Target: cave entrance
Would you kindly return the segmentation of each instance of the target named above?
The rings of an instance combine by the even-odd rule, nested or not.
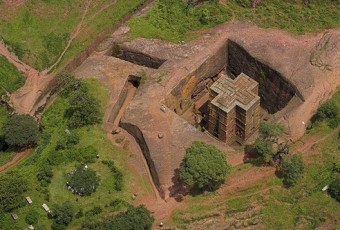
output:
[[[108,122],[112,123],[116,126],[118,126],[123,115],[125,111],[125,110],[136,93],[139,86],[140,86],[141,78],[140,76],[133,75],[129,75],[126,81],[124,86],[121,91],[118,99],[111,112],[109,117]]]
[[[141,78],[140,76],[133,75],[129,75],[127,81],[129,83],[134,87],[137,88],[140,86]]]
[[[137,50],[135,50],[125,47],[121,45],[115,44],[112,51],[112,56],[113,56],[122,60],[124,60],[137,65],[143,66],[154,69],[158,69],[166,60],[155,57],[152,56]]]

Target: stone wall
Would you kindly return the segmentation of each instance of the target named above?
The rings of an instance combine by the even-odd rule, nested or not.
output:
[[[152,179],[160,195],[163,199],[165,198],[165,194],[162,188],[161,189],[161,184],[159,180],[158,174],[156,170],[155,164],[150,154],[149,148],[144,138],[143,134],[139,128],[139,127],[130,123],[120,122],[119,126],[124,129],[130,134],[134,137],[141,149],[148,165]]]
[[[166,60],[151,56],[142,52],[141,51],[130,48],[123,45],[119,45],[115,44],[113,49],[112,56],[116,57],[121,59],[135,64],[144,66],[155,69],[158,69]]]
[[[219,48],[217,52],[211,56],[209,56],[194,70],[181,80],[178,84],[165,99],[165,103],[169,108],[175,112],[180,115],[184,113],[191,105],[193,101],[192,96],[198,94],[199,88],[201,91],[206,88],[205,85],[208,81],[207,80],[215,76],[223,70],[227,61],[226,50],[226,46],[224,45]]]
[[[242,47],[236,43],[228,39],[228,48],[227,69],[228,73],[234,76],[238,76],[242,72],[255,80],[259,83],[259,95],[261,99],[261,107],[265,108],[271,115],[282,109],[287,105],[292,98],[296,94],[301,97],[298,93],[295,87],[283,76],[278,72],[267,65],[258,60],[253,57]]]

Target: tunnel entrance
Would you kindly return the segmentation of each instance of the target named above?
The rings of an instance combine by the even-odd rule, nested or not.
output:
[[[120,59],[127,61],[131,63],[147,67],[149,68],[158,69],[166,60],[154,57],[151,56],[142,52],[125,47],[121,45],[115,44],[113,48],[112,55],[113,56]]]

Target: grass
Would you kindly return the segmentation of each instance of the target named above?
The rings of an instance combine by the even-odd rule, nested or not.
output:
[[[71,193],[66,186],[67,179],[65,174],[75,168],[74,167],[80,163],[69,158],[65,152],[54,152],[57,141],[61,139],[65,135],[65,130],[67,126],[67,121],[64,114],[69,105],[66,97],[58,97],[55,101],[44,113],[42,117],[42,123],[44,127],[44,133],[49,133],[50,135],[46,145],[37,154],[37,149],[29,158],[8,170],[13,171],[19,171],[29,183],[29,190],[24,194],[32,198],[34,204],[25,206],[14,211],[19,215],[18,221],[14,222],[11,218],[9,213],[0,213],[0,221],[1,229],[22,229],[26,227],[25,216],[30,210],[35,209],[39,214],[39,221],[37,226],[43,226],[49,230],[51,222],[41,206],[44,202],[51,208],[54,204],[69,201],[74,205],[76,213],[81,209],[85,212],[90,210],[95,206],[101,207],[104,211],[94,218],[107,215],[108,213],[115,212],[124,207],[124,205],[120,205],[116,207],[109,206],[112,201],[118,199],[123,200],[128,203],[132,203],[131,194],[135,193],[137,188],[138,193],[147,193],[150,186],[149,182],[133,171],[127,164],[129,154],[124,149],[114,146],[108,138],[105,130],[99,125],[89,126],[70,131],[78,133],[80,141],[74,148],[80,148],[91,146],[98,150],[99,158],[92,163],[87,163],[88,167],[95,170],[100,178],[100,183],[95,192],[89,196],[80,197]],[[100,82],[88,78],[85,82],[91,94],[95,96],[100,102],[103,109],[108,101],[108,89],[103,86]],[[46,159],[52,159],[53,163],[52,167],[54,175],[51,182],[48,187],[42,187],[36,177],[39,168],[48,163]],[[119,171],[123,173],[123,187],[122,191],[115,191],[114,182],[114,176],[108,167],[102,164],[102,160],[114,161],[115,165]],[[72,228],[76,228],[89,217],[81,217],[79,218],[74,218],[70,226]]]
[[[7,92],[11,93],[13,92],[22,86],[24,85],[25,79],[23,75],[20,71],[18,71],[16,67],[10,63],[8,61],[4,56],[0,55],[0,96],[5,93]]]
[[[151,38],[157,38],[177,42],[184,40],[190,40],[196,37],[195,32],[235,18],[242,21],[251,21],[264,28],[279,28],[297,34],[302,34],[308,32],[314,32],[339,26],[340,24],[340,14],[338,14],[340,8],[340,4],[330,0],[320,1],[309,4],[307,7],[302,0],[294,1],[283,1],[277,0],[265,1],[261,1],[261,4],[254,9],[251,6],[250,0],[231,0],[222,5],[220,4],[206,2],[193,7],[187,7],[183,1],[173,0],[169,1],[163,0],[158,0],[146,16],[134,17],[129,23],[132,38],[140,37]]]
[[[69,1],[65,0],[55,1],[38,0],[31,1],[17,8],[11,17],[0,15],[0,33],[3,40],[7,43],[20,59],[40,70],[42,70],[52,65],[57,59],[65,47],[68,40],[81,19],[85,6],[85,2],[81,0]],[[106,30],[130,11],[136,8],[144,0],[118,0],[114,2],[106,0],[97,1],[91,5],[85,18],[82,30],[79,35],[74,41],[62,61],[61,66],[63,65],[73,57],[78,54],[93,40],[97,37],[99,33]]]
[[[211,27],[215,25],[231,19],[232,15],[230,10],[223,5],[206,3],[202,4],[197,7],[189,7],[188,9],[183,1],[173,0],[159,0],[151,9],[146,16],[133,18],[129,21],[129,25],[131,28],[131,34],[132,38],[140,37],[153,38],[157,38],[172,41],[176,41],[189,40],[195,36],[191,32],[195,30]]]

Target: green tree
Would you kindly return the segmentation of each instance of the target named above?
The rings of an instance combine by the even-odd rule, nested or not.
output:
[[[269,141],[264,140],[266,139],[261,138],[257,138],[254,144],[255,150],[256,148],[257,153],[261,159],[262,162],[269,162],[273,157],[274,153],[273,146],[273,142]]]
[[[291,186],[295,184],[298,180],[298,179],[302,177],[304,172],[305,166],[303,159],[301,154],[297,154],[293,155],[288,155],[283,158],[280,171],[283,177],[284,182],[287,186]]]
[[[59,230],[66,229],[66,228],[71,222],[74,216],[74,209],[73,205],[69,202],[66,202],[61,205],[60,204],[56,204],[52,210],[53,223],[52,224],[51,228],[54,230]]]
[[[338,105],[335,100],[329,99],[331,100],[329,100],[322,104],[321,105],[318,109],[316,114],[316,118],[319,120],[330,119],[334,118],[340,113],[340,109]]]
[[[268,139],[276,138],[282,135],[285,130],[285,127],[281,124],[269,122],[261,122],[260,125],[259,129],[260,137],[266,139],[270,138]]]
[[[330,185],[328,191],[329,194],[335,199],[339,202],[340,202],[340,177],[337,177]]]
[[[89,195],[93,193],[96,189],[99,183],[99,179],[96,175],[95,171],[81,165],[76,168],[76,170],[69,173],[69,184],[68,184],[74,191],[76,193],[82,196],[85,195]]]
[[[190,186],[197,186],[201,189],[206,187],[210,189],[210,190],[215,189],[224,182],[226,176],[232,167],[227,163],[224,153],[219,150],[214,146],[201,142],[196,141],[192,143],[191,147],[186,150],[186,154],[180,167],[180,178],[183,179],[186,184]]]
[[[87,88],[82,87],[77,90],[71,93],[69,99],[70,107],[66,114],[69,118],[68,125],[70,128],[78,128],[83,126],[96,124],[101,122],[100,104],[98,100],[89,94]]]
[[[41,184],[41,186],[46,187],[51,183],[51,178],[52,180],[53,174],[52,167],[48,165],[43,165],[39,170],[37,174],[37,178],[38,180]]]
[[[27,187],[27,183],[25,179],[19,174],[16,172],[9,172],[11,173],[2,174],[0,177],[0,212],[3,211],[10,211],[21,206],[24,202],[24,198],[23,193],[26,191]]]
[[[267,163],[272,160],[273,156],[278,152],[274,152],[273,145],[276,144],[279,146],[277,141],[278,137],[282,135],[285,130],[285,127],[281,124],[274,123],[270,122],[261,122],[259,129],[259,137],[255,140],[254,147],[256,150],[262,162],[266,162]],[[288,145],[282,145],[287,147],[288,149]]]
[[[4,125],[3,127],[3,131],[6,143],[10,146],[22,148],[30,145],[34,145],[37,143],[38,133],[39,133],[38,126],[34,118],[28,115],[12,115],[7,121]]]

